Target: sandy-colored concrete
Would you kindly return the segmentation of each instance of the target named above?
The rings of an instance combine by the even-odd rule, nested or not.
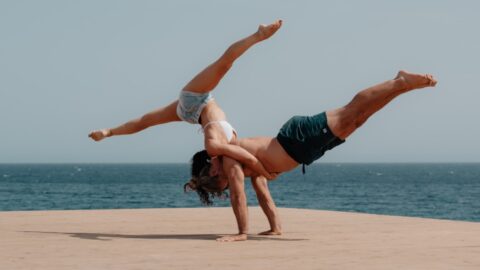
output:
[[[220,235],[235,232],[236,227],[231,208],[200,208],[195,209],[157,209],[123,210],[9,212],[0,212],[0,269],[16,270],[25,269],[117,269],[243,269],[247,270],[260,269],[292,270],[309,269],[480,269],[480,223],[438,220],[297,209],[280,209],[285,234],[278,237],[256,236],[252,234],[267,229],[267,222],[259,208],[250,208],[251,232],[250,241],[223,244],[213,240]]]

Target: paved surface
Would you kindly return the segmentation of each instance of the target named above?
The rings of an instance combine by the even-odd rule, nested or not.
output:
[[[338,212],[280,208],[284,234],[276,237],[255,236],[255,233],[268,229],[266,220],[259,208],[250,208],[251,234],[247,242],[221,243],[214,241],[219,236],[236,232],[236,226],[232,210],[228,208],[198,208],[194,209],[149,209],[127,210],[58,211],[0,212],[0,269],[50,269],[117,269],[223,269],[274,269],[278,270],[325,269],[480,269],[480,223],[386,216]]]

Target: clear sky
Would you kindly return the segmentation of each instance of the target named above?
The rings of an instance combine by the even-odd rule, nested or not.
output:
[[[116,137],[97,143],[87,137],[89,130],[115,126],[173,101],[186,83],[200,70],[218,57],[230,43],[255,31],[258,25],[280,18],[284,20],[283,28],[271,39],[251,49],[235,65],[213,93],[241,137],[264,135],[275,136],[283,123],[291,116],[313,114],[345,104],[361,89],[393,77],[399,69],[435,74],[439,82],[437,88],[417,91],[401,96],[372,118],[341,146],[327,153],[322,162],[480,162],[480,117],[478,77],[480,73],[479,1],[281,1],[277,0],[259,1],[188,0],[161,1],[0,1],[0,163],[37,162],[187,162],[193,153],[203,147],[203,138],[198,125],[177,123],[154,127],[136,135]]]

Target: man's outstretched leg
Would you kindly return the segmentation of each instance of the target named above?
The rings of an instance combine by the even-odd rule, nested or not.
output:
[[[382,83],[366,89],[358,93],[346,106],[333,110],[327,112],[328,125],[334,134],[341,139],[345,139],[364,123],[372,115],[382,108],[396,97],[409,91],[426,87],[431,87],[435,86],[437,82],[432,75],[426,74],[415,74],[404,71],[400,71],[394,79],[386,81]]]
[[[232,44],[224,53],[221,57],[198,74],[184,87],[184,90],[200,93],[205,93],[213,90],[228,71],[235,61],[239,57],[252,46],[257,43],[269,38],[281,27],[283,21],[279,20],[269,25],[260,25],[257,32],[247,37]]]

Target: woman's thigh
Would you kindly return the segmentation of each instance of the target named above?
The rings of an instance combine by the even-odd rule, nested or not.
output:
[[[228,71],[232,65],[221,59],[220,59],[207,67],[195,76],[183,89],[184,90],[199,93],[206,93],[211,91],[217,86],[220,81]]]

